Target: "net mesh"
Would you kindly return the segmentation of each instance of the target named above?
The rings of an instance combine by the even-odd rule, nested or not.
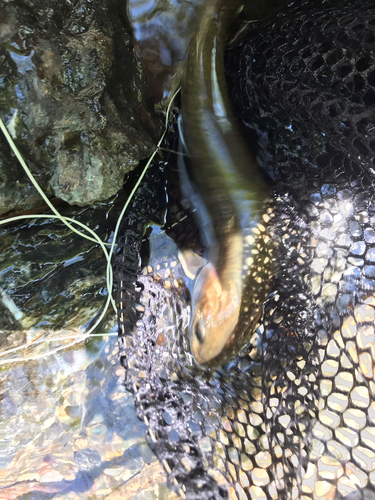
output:
[[[117,264],[120,348],[126,372],[126,388],[133,392],[138,416],[147,423],[147,440],[165,468],[170,488],[188,499],[370,499],[375,498],[375,389],[374,380],[375,346],[375,207],[373,170],[375,154],[375,6],[371,0],[314,1],[294,2],[276,15],[245,33],[229,48],[227,62],[228,88],[242,126],[262,165],[275,181],[269,204],[264,208],[268,223],[266,230],[277,244],[277,270],[256,331],[248,329],[245,299],[240,321],[246,345],[234,360],[217,370],[199,368],[191,357],[187,332],[190,314],[190,284],[177,257],[178,248],[189,247],[200,253],[199,232],[194,223],[194,209],[180,191],[173,157],[154,164],[148,171],[129,208],[124,221]],[[167,145],[173,147],[173,132]]]

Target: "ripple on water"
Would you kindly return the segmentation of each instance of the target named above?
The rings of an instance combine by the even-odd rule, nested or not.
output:
[[[44,492],[48,494],[47,498],[89,498],[103,498],[116,493],[115,498],[128,498],[144,489],[148,490],[151,498],[155,489],[159,488],[166,493],[163,498],[175,498],[163,485],[165,479],[161,467],[146,444],[144,437],[145,427],[136,417],[132,396],[124,388],[124,369],[119,365],[118,356],[117,337],[108,335],[95,339],[90,339],[71,348],[39,360],[7,365],[1,373],[1,411],[5,418],[5,464],[6,475],[3,484],[7,489],[5,498],[14,498],[32,492]]]

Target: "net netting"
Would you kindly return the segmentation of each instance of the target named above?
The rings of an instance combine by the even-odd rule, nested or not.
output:
[[[199,233],[194,221],[194,208],[181,193],[172,157],[150,167],[125,216],[117,261],[117,280],[119,292],[119,335],[122,358],[126,371],[126,387],[133,392],[138,415],[147,425],[147,440],[166,470],[170,488],[188,499],[303,499],[350,500],[375,498],[375,294],[375,199],[374,195],[375,135],[375,4],[370,0],[312,1],[294,2],[269,19],[248,30],[228,49],[227,74],[229,91],[244,132],[260,163],[275,181],[269,205],[265,208],[266,231],[277,244],[277,273],[272,277],[272,290],[262,307],[262,317],[255,332],[248,328],[246,299],[240,320],[246,345],[232,361],[219,369],[201,369],[191,357],[187,332],[190,314],[190,279],[185,275],[177,256],[179,248],[191,248],[200,253]]]

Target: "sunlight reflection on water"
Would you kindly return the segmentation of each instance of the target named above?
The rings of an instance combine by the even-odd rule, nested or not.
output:
[[[130,498],[141,489],[146,489],[151,486],[139,477],[142,470],[153,474],[153,481],[162,482],[161,467],[144,441],[145,427],[136,417],[132,397],[124,388],[124,370],[118,362],[117,336],[106,335],[100,338],[89,339],[71,349],[65,350],[39,360],[5,366],[1,375],[1,412],[4,417],[3,433],[4,452],[1,462],[3,473],[1,499],[50,498],[66,499],[107,498]],[[113,324],[112,332],[117,332],[117,324]]]

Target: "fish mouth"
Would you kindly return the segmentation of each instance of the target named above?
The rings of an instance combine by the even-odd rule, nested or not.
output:
[[[224,288],[215,266],[209,261],[201,270],[196,278],[192,300],[192,314],[189,326],[189,332],[191,351],[197,362],[202,365],[206,365],[219,355],[229,342],[234,338],[234,334],[239,318],[241,302],[241,283],[237,283],[239,279],[230,279]]]
[[[195,339],[191,339],[191,349],[193,353],[195,359],[197,363],[203,367],[213,368],[218,366],[222,364],[228,358],[232,351],[231,347],[233,343],[235,336],[235,331],[232,332],[223,343],[217,344],[215,349],[206,350],[203,346],[199,345]]]
[[[207,335],[202,342],[195,330],[195,322],[192,322],[189,326],[189,331],[191,351],[197,363],[203,366],[215,366],[222,362],[227,357],[231,347],[236,337],[236,331],[239,319],[240,310],[240,306],[238,305],[235,310],[232,310],[230,316],[225,324],[216,326],[208,325],[209,330]]]

